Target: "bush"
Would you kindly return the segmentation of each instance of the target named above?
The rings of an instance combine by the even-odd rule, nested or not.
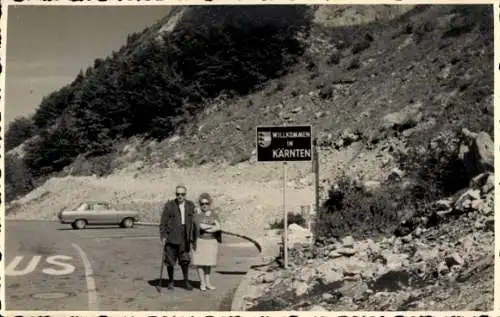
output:
[[[20,117],[13,120],[9,125],[7,130],[5,134],[5,149],[8,151],[16,147],[35,135],[36,135],[38,129],[31,118]]]
[[[287,215],[287,219],[288,225],[292,224],[296,224],[302,227],[306,227],[307,223],[305,218],[300,214],[289,212]],[[270,225],[271,230],[272,229],[283,229],[284,227],[284,219],[280,219],[282,220],[276,221]]]
[[[329,197],[320,210],[314,231],[317,237],[331,237],[340,238],[347,235],[350,235],[356,238],[364,238],[390,232],[395,229],[400,222],[401,218],[400,210],[405,204],[407,198],[401,189],[395,185],[385,185],[385,188],[375,191],[368,192],[359,184],[343,175],[336,184],[329,191]]]
[[[9,202],[17,198],[26,194],[34,189],[35,185],[33,181],[33,178],[22,159],[12,155],[6,155],[5,160],[5,188],[6,202]]]
[[[470,181],[464,165],[459,156],[459,149],[461,140],[457,132],[446,132],[435,138],[431,141],[427,147],[415,147],[411,148],[404,154],[400,153],[397,159],[401,169],[405,170],[409,176],[415,179],[418,185],[425,193],[419,194],[419,196],[425,196],[432,200],[439,199],[443,197],[451,195],[468,186]],[[417,195],[422,190],[415,190]]]
[[[90,176],[95,175],[101,177],[109,175],[113,172],[114,166],[113,164],[115,159],[117,156],[116,151],[108,154],[100,156],[85,156],[81,155],[69,166],[72,176]]]

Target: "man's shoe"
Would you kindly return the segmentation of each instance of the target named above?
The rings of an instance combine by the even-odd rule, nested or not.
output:
[[[169,281],[167,285],[167,287],[168,289],[173,290],[174,288],[174,283],[171,281]]]
[[[184,282],[184,287],[185,289],[190,291],[193,290],[193,286],[187,281]]]

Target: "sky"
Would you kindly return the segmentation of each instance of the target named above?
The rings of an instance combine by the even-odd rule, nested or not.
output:
[[[6,63],[5,118],[7,126],[14,118],[32,114],[39,105],[43,97],[71,82],[81,69],[85,70],[97,58],[104,58],[125,44],[127,35],[133,32],[140,32],[166,15],[169,8],[161,6],[102,6],[98,7],[54,6],[9,6],[7,26]]]

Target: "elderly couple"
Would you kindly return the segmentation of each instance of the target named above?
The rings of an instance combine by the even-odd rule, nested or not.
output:
[[[219,217],[216,212],[212,207],[212,200],[209,194],[205,193],[201,194],[198,200],[199,208],[196,207],[194,203],[186,198],[187,188],[183,185],[177,185],[175,194],[176,198],[167,202],[164,207],[160,223],[160,236],[164,247],[163,260],[167,267],[169,281],[168,288],[173,290],[174,286],[173,282],[174,268],[176,261],[181,267],[184,280],[184,288],[191,291],[193,288],[189,281],[189,268],[190,264],[194,265],[197,269],[200,282],[200,290],[205,291],[208,289],[215,289],[210,280],[211,268],[217,264],[219,243],[221,243],[221,230]]]

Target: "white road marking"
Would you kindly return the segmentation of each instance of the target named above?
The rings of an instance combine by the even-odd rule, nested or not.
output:
[[[87,285],[88,295],[88,302],[89,310],[95,311],[99,311],[98,297],[94,278],[93,277],[93,273],[90,262],[88,258],[82,249],[78,245],[73,243],[72,246],[77,250],[81,257],[84,265],[85,271],[85,276]]]
[[[20,263],[23,260],[24,256],[16,256],[13,260],[5,269],[5,274],[9,276],[20,276],[28,274],[33,272],[40,261],[42,257],[43,256],[37,255],[32,258],[28,264],[24,269],[18,270],[17,267]]]
[[[24,256],[16,256],[10,264],[6,268],[6,275],[11,276],[20,276],[29,274],[33,272],[41,261],[42,257],[41,255],[36,255],[32,257],[32,258],[24,269],[19,269],[17,268],[22,260],[23,260]],[[53,256],[49,256],[46,260],[47,263],[61,267],[62,269],[47,268],[43,268],[42,272],[48,275],[57,275],[57,276],[70,274],[74,272],[75,268],[74,266],[68,263],[59,262],[59,260],[72,260],[73,258],[69,256],[61,255],[55,255]]]
[[[74,272],[75,268],[73,265],[66,263],[57,261],[60,260],[70,260],[74,259],[70,256],[60,255],[55,255],[47,258],[47,263],[62,267],[61,269],[45,268],[41,271],[46,274],[51,275],[65,275],[70,274]]]

